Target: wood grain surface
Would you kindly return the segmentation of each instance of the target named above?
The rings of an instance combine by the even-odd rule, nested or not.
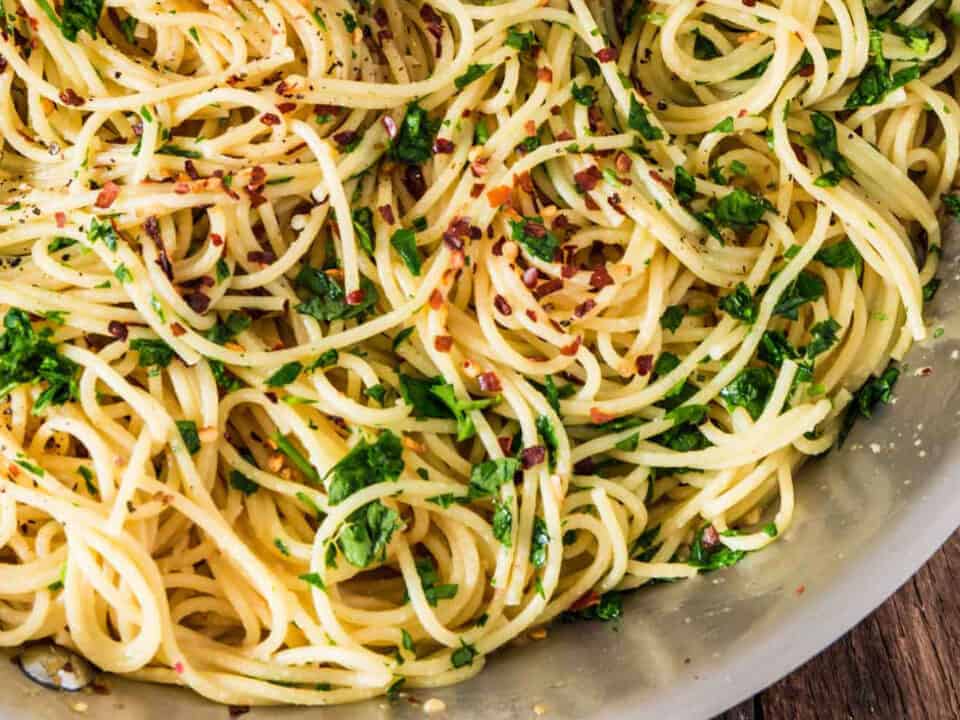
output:
[[[960,720],[960,534],[959,530],[918,573],[875,612],[833,645],[788,676],[748,701],[726,712],[714,720],[856,720],[877,718],[884,720]]]

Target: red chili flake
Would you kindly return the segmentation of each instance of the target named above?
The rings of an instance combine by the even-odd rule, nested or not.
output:
[[[347,130],[333,135],[333,139],[342,147],[348,146],[356,140],[358,136],[357,131]]]
[[[251,169],[250,184],[252,186],[264,185],[267,176],[266,172],[262,166],[256,165]]]
[[[119,186],[109,180],[103,187],[97,197],[94,205],[99,208],[109,208],[112,204],[118,195],[120,190]]]
[[[505,243],[505,238],[501,236],[494,244],[491,249],[492,254],[498,257],[502,256],[503,251],[503,247]]]
[[[184,671],[184,666],[182,662],[178,661],[174,664],[173,668],[177,674],[182,674]]]
[[[538,300],[562,289],[565,282],[560,278],[553,278],[541,284],[534,289],[532,293],[534,297]]]
[[[215,283],[213,278],[208,275],[202,275],[181,282],[180,284],[182,288],[213,287]]]
[[[480,389],[485,392],[500,392],[502,388],[499,378],[495,372],[485,372],[478,375],[477,379]]]
[[[623,151],[617,153],[615,160],[615,166],[619,172],[626,173],[630,171],[632,167],[632,159]]]
[[[404,172],[403,182],[405,189],[418,201],[426,193],[426,184],[420,167],[415,165],[407,165]]]
[[[511,194],[511,188],[507,186],[499,186],[487,191],[487,197],[490,207],[499,207],[509,202]]]
[[[552,83],[553,79],[553,74],[551,69],[546,67],[537,67],[537,80],[541,82]]]
[[[803,147],[795,143],[791,142],[790,145],[798,159],[805,165],[808,165],[807,156]]]
[[[550,111],[551,115],[555,116],[559,116],[561,114],[562,110],[560,106],[558,105],[554,105],[550,107]]]
[[[756,5],[756,0],[742,0],[742,4],[747,7],[755,7]]]
[[[584,203],[587,209],[594,211],[599,210],[600,206],[596,202],[590,195],[584,195]]]
[[[280,124],[281,118],[277,115],[273,113],[265,113],[259,117],[261,123],[267,126],[274,126]]]
[[[534,189],[532,178],[529,172],[525,172],[514,176],[514,184],[521,188],[523,190],[528,193],[533,193]]]
[[[578,336],[573,342],[568,345],[561,348],[560,351],[562,355],[567,356],[575,356],[580,348],[582,342],[582,338]]]
[[[591,311],[596,307],[596,302],[592,299],[588,299],[575,307],[574,312],[574,317],[581,318]]]
[[[602,178],[602,173],[596,165],[592,165],[574,174],[574,179],[579,191],[584,193],[593,190]]]
[[[542,463],[546,457],[546,449],[542,446],[538,445],[522,449],[520,456],[521,463],[524,469],[529,469]]]
[[[184,181],[176,182],[173,189],[176,194],[189,194],[191,191],[191,187],[189,183]]]
[[[613,420],[616,416],[608,414],[596,407],[590,407],[590,415],[591,421],[595,424],[602,424]]]
[[[56,211],[55,216],[56,225],[59,229],[65,227],[66,221],[66,217],[65,213],[61,211]]]
[[[485,184],[481,183],[474,183],[471,188],[470,194],[472,198],[479,198],[483,193],[484,187],[485,189]]]
[[[562,130],[556,137],[556,141],[570,141],[575,137],[567,130]]]
[[[506,299],[501,294],[497,294],[494,299],[494,305],[500,314],[507,316],[512,315],[512,308]]]
[[[86,101],[81,97],[71,88],[67,88],[60,92],[59,97],[63,103],[69,106],[82,106]]]
[[[387,27],[388,23],[388,19],[386,11],[381,7],[374,12],[373,17],[376,23],[381,27]]]
[[[430,298],[429,303],[432,309],[438,309],[442,307],[444,303],[444,298],[442,294],[439,290],[435,289],[431,294]]]
[[[502,452],[508,456],[512,455],[511,449],[512,447],[512,437],[506,436],[499,436],[497,440]]]
[[[564,278],[572,278],[576,274],[577,270],[573,265],[565,264],[561,268],[561,276]]]
[[[528,309],[525,312],[526,316],[533,322],[537,322],[538,318],[538,317],[535,311]]]
[[[112,336],[122,341],[126,340],[128,336],[128,328],[125,323],[118,321],[111,321],[108,325],[108,333]]]
[[[245,706],[232,705],[228,707],[228,713],[231,718],[237,717],[241,716],[250,712],[250,706]]]
[[[387,204],[378,207],[378,211],[381,217],[386,223],[390,224],[394,224],[395,220],[394,214],[391,205]]]
[[[280,112],[285,114],[291,112],[297,108],[297,103],[293,102],[285,102],[277,105],[277,107]]]
[[[575,463],[574,468],[574,473],[582,475],[588,475],[594,473],[595,465],[593,458],[588,457]]]
[[[719,534],[713,525],[708,525],[703,531],[701,539],[702,546],[709,548],[715,546],[720,543],[720,539]]]
[[[275,89],[276,93],[282,96],[286,96],[292,94],[295,88],[282,79],[277,85]]]
[[[804,594],[805,590],[805,585],[802,584],[797,587],[795,593],[799,596]]]
[[[156,216],[148,216],[144,222],[143,226],[147,234],[154,242],[159,243],[161,239],[159,224]]]
[[[265,265],[275,262],[276,258],[275,254],[269,250],[264,251],[256,251],[248,252],[247,259],[250,262]]]
[[[437,137],[433,144],[433,152],[436,154],[451,154],[454,150],[454,143],[449,139]]]
[[[419,13],[420,17],[427,23],[434,24],[442,24],[442,18],[431,5],[425,4],[421,6]]]
[[[744,117],[748,115],[748,112],[746,108],[742,109],[738,112],[738,118],[740,118]]]
[[[653,355],[651,354],[638,355],[635,361],[635,365],[637,372],[640,376],[646,376],[652,371],[653,365]]]
[[[670,181],[663,177],[660,173],[655,170],[650,170],[649,173],[652,178],[667,189],[672,191],[672,185]]]
[[[174,276],[172,263],[162,242],[158,244],[158,256],[155,262],[160,268],[169,281],[173,281]]]
[[[188,306],[195,312],[202,315],[202,314],[206,313],[210,305],[210,298],[202,292],[196,291],[198,292],[192,292],[184,296],[184,299]]]
[[[525,286],[531,289],[536,287],[539,277],[539,270],[535,267],[530,267],[525,270],[522,275],[522,280]]]
[[[601,289],[614,283],[613,279],[610,275],[605,266],[600,266],[593,271],[590,277],[590,286],[596,289]]]
[[[615,61],[618,56],[618,52],[616,48],[610,47],[604,47],[597,51],[595,54],[599,62],[603,63]]]
[[[574,612],[588,608],[599,604],[601,597],[597,592],[591,590],[581,597],[570,606],[569,610]]]
[[[477,178],[481,178],[487,175],[488,173],[487,165],[489,161],[489,157],[484,157],[482,158],[478,158],[471,162],[470,166],[471,174]]]
[[[449,352],[453,344],[453,338],[448,335],[440,335],[435,338],[434,344],[436,351],[445,353]]]
[[[219,246],[223,245],[223,238],[219,234],[215,233],[211,233],[209,237],[211,242],[213,246]]]
[[[398,127],[394,119],[388,115],[384,115],[381,120],[381,122],[389,138],[392,140],[396,138],[399,132]]]
[[[1,54],[0,56],[0,72],[1,72],[5,71],[8,65],[8,63],[6,59]]]
[[[359,305],[364,301],[365,297],[365,290],[359,289],[346,294],[346,301],[348,305]]]

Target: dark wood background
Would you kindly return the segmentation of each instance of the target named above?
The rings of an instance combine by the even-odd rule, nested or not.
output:
[[[960,534],[959,530],[918,573],[875,612],[833,645],[788,676],[748,701],[726,712],[714,720],[857,720],[875,718],[886,720],[960,720]]]

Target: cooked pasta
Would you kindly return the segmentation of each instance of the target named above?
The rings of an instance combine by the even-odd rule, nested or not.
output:
[[[795,474],[804,460],[842,442],[854,421],[890,399],[900,359],[926,332],[922,307],[935,291],[943,214],[960,208],[952,194],[960,147],[956,86],[960,0],[877,3],[858,0],[682,0],[663,2],[392,0],[6,0],[0,44],[0,254],[0,377],[5,413],[0,432],[0,645],[50,638],[111,673],[186,686],[215,701],[234,704],[333,704],[460,681],[480,672],[487,654],[562,613],[585,619],[618,617],[624,590],[727,566],[774,541],[792,525]]]

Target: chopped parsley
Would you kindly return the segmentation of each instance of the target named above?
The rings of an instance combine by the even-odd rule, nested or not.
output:
[[[646,108],[638,102],[635,95],[631,92],[630,101],[630,106],[628,118],[628,125],[631,129],[637,131],[645,139],[649,141],[659,140],[663,138],[663,131],[659,128],[650,123]]]
[[[421,260],[419,252],[417,248],[416,237],[414,231],[408,228],[401,228],[394,232],[391,238],[391,244],[400,256],[410,273],[415,276],[419,276],[421,272]]]
[[[527,251],[531,255],[546,262],[552,262],[560,243],[556,236],[546,228],[543,218],[539,216],[525,217],[519,221],[510,220],[513,240],[519,242]]]
[[[390,142],[389,157],[396,161],[410,165],[419,165],[432,157],[432,148],[435,137],[440,126],[440,121],[430,119],[426,111],[415,101],[407,105],[404,117],[399,126],[398,135]]]
[[[305,265],[298,274],[296,280],[297,286],[305,289],[310,293],[310,297],[295,307],[296,311],[322,321],[344,320],[355,318],[372,309],[378,300],[378,294],[375,285],[362,275],[360,279],[360,290],[364,296],[357,304],[348,304],[343,287],[333,278],[322,270]]]
[[[468,85],[480,78],[489,70],[494,66],[490,64],[470,64],[464,74],[455,78],[454,84],[458,90],[462,90]]]
[[[495,496],[498,492],[500,487],[507,482],[512,483],[514,476],[521,466],[516,458],[500,458],[484,461],[472,467],[469,483],[468,497],[472,499]]]
[[[383,430],[374,443],[369,443],[363,438],[326,474],[325,481],[328,492],[328,501],[330,505],[336,505],[365,487],[382,482],[397,480],[404,468],[404,462],[402,458],[402,445],[398,436],[388,430]]]
[[[736,407],[742,407],[747,410],[753,420],[757,420],[765,407],[776,381],[776,374],[767,367],[748,367],[738,373],[734,379],[720,391],[720,396],[731,411]]]
[[[197,427],[195,422],[190,420],[177,420],[175,423],[185,447],[190,454],[194,454],[200,450],[201,444],[198,433]]]
[[[892,362],[880,375],[869,378],[854,395],[843,417],[838,436],[838,444],[842,446],[854,425],[859,417],[871,418],[874,410],[878,404],[889,404],[892,398],[892,393],[900,374],[899,370]]]
[[[718,307],[728,314],[748,324],[753,324],[757,318],[758,310],[758,305],[746,283],[740,282],[736,287],[733,292],[721,298],[718,303]]]

